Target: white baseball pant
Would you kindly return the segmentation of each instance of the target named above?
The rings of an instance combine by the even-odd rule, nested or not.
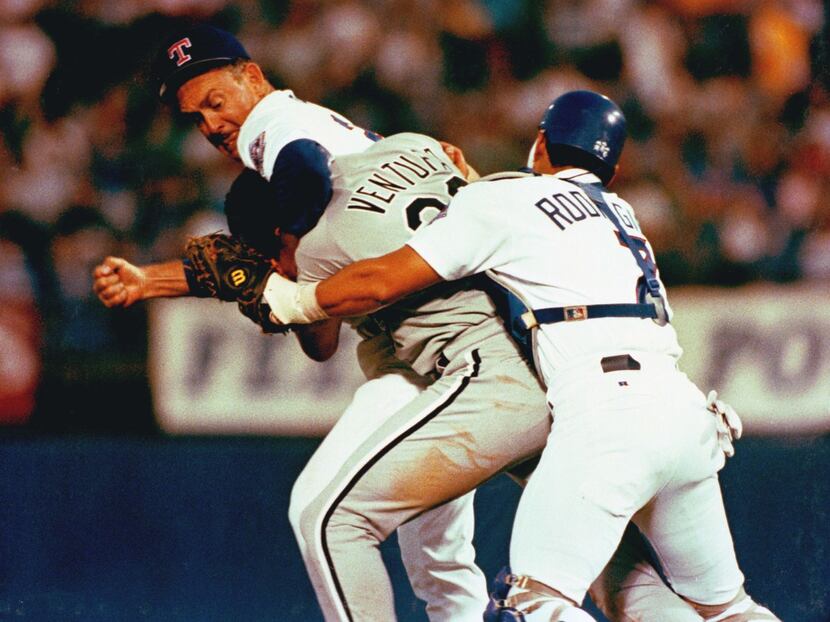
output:
[[[699,604],[726,603],[738,593],[744,581],[736,560],[716,474],[725,462],[718,442],[715,418],[707,409],[705,396],[675,367],[672,359],[634,352],[630,354],[641,363],[642,369],[603,373],[598,361],[554,373],[548,395],[555,403],[553,428],[542,458],[519,503],[511,543],[511,564],[515,574],[531,576],[579,603],[616,548],[630,519],[649,539],[674,590]]]

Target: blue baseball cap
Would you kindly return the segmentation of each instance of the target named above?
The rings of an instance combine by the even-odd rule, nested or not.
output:
[[[159,89],[158,93],[161,100],[166,103],[170,103],[174,100],[179,87],[190,79],[215,68],[232,63],[239,59],[251,59],[243,46],[230,32],[205,24],[200,24],[176,31],[167,36],[159,50],[154,66],[153,73]]]

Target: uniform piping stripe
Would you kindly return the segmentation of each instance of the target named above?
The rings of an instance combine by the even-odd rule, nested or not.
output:
[[[364,475],[382,458],[404,439],[425,425],[453,403],[469,384],[471,379],[477,376],[479,372],[481,360],[478,349],[470,351],[473,364],[472,372],[463,377],[458,386],[446,399],[426,413],[421,419],[396,436],[393,440],[381,448],[351,479],[334,500],[325,514],[320,526],[320,541],[334,586],[347,618],[349,622],[353,622],[353,618],[351,613],[341,584],[338,578],[327,542],[326,535],[326,528],[331,517],[338,506]]]

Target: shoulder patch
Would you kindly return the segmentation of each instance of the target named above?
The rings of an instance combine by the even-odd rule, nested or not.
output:
[[[266,137],[266,132],[262,131],[249,146],[249,154],[253,164],[260,175],[265,177],[264,168],[265,141]]]

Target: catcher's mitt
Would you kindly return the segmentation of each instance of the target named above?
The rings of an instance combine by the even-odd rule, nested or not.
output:
[[[208,235],[191,238],[185,248],[185,256],[194,279],[199,287],[213,297],[225,301],[237,301],[241,312],[256,323],[267,333],[277,333],[286,332],[288,327],[270,321],[270,307],[263,301],[262,294],[269,276],[276,271],[276,264],[239,238],[220,233],[213,233]]]

